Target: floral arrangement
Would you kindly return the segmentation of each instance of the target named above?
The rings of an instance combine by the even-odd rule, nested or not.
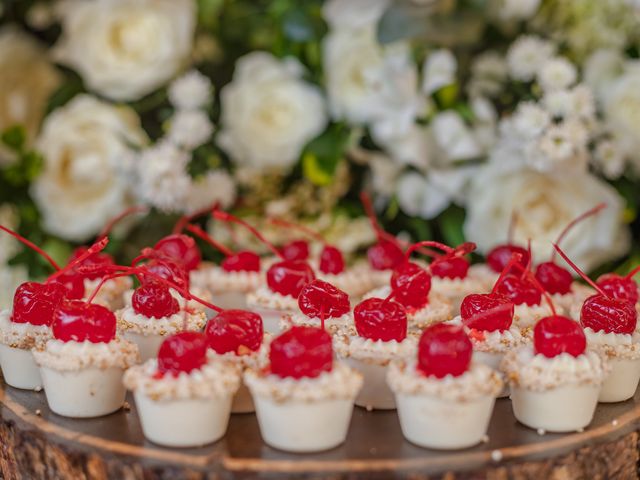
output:
[[[358,200],[360,190],[370,191],[388,229],[417,238],[434,238],[453,244],[475,240],[481,253],[505,240],[513,212],[519,212],[513,239],[523,244],[531,239],[534,256],[546,256],[554,239],[571,218],[603,201],[607,210],[578,226],[564,240],[563,249],[583,267],[590,270],[610,261],[638,263],[640,244],[631,242],[640,194],[636,186],[640,169],[640,4],[635,0],[490,0],[483,2],[456,0],[259,0],[65,0],[53,2],[29,1],[6,3],[0,14],[0,223],[19,230],[59,260],[68,256],[73,246],[90,241],[114,217],[131,205],[147,205],[149,212],[120,223],[109,248],[122,259],[167,233],[178,217],[217,204],[258,223],[271,214],[308,224],[346,251],[354,252],[375,240]],[[4,236],[0,237],[0,291],[10,299],[14,285],[28,275],[43,275],[47,266],[36,256]],[[276,241],[282,231],[265,227]]]

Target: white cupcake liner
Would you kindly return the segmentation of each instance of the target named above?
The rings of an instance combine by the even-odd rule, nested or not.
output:
[[[238,390],[234,395],[232,404],[231,409],[231,413],[236,414],[253,413],[255,410],[255,406],[250,392],[248,388],[242,379],[240,386]]]
[[[549,390],[540,392],[529,390],[514,386],[511,387],[511,397],[514,415],[519,422],[533,429],[541,429],[551,432],[565,432],[578,431],[588,426],[592,421],[597,403],[601,385],[591,384],[584,385],[565,385]]]
[[[103,369],[92,367],[77,371],[59,371],[48,367],[42,366],[40,370],[49,407],[53,412],[65,417],[80,418],[98,417],[112,413],[121,408],[124,402],[126,392],[122,379],[124,372],[122,368],[114,367]]]
[[[410,442],[422,447],[437,449],[460,449],[470,447],[481,442],[486,432],[492,414],[495,398],[491,396],[487,396],[468,402],[456,402],[425,395],[412,395],[397,393],[396,398],[400,423],[404,437]]]
[[[602,386],[598,400],[599,402],[608,403],[619,402],[627,400],[634,396],[640,380],[640,359],[611,358],[608,362],[612,369],[605,379]]]
[[[254,396],[254,401],[262,438],[270,446],[283,451],[302,453],[323,451],[336,447],[345,441],[353,409],[353,399],[330,399],[311,402],[298,402],[292,401],[276,402],[266,396]]]
[[[4,344],[0,344],[0,364],[5,382],[14,388],[39,391],[43,386],[39,368],[35,361],[31,350],[26,350],[8,346]]]
[[[395,396],[389,387],[386,380],[387,370],[387,366],[374,363],[370,363],[351,357],[343,359],[348,365],[361,373],[363,377],[363,386],[355,400],[355,404],[368,410],[391,410],[396,408]]]
[[[150,441],[159,445],[170,447],[196,447],[212,443],[223,437],[226,432],[230,415],[232,399],[231,395],[218,398],[200,399],[182,399],[157,401],[139,392],[135,392],[134,396],[144,436]]]
[[[260,315],[263,321],[263,326],[264,332],[276,335],[281,331],[280,324],[282,319],[284,315],[289,315],[295,313],[287,310],[281,310],[264,308],[256,307],[249,308],[254,312]]]
[[[497,372],[501,374],[500,365],[501,362],[504,357],[504,353],[498,352],[485,352],[474,350],[473,355],[473,360],[479,363],[486,365]],[[501,391],[496,398],[505,398],[510,395],[510,391],[508,383],[504,381],[504,385]]]
[[[136,344],[138,348],[140,357],[140,362],[143,363],[152,358],[156,358],[160,347],[163,342],[167,337],[162,335],[152,334],[145,335],[137,332],[129,331],[125,330],[122,334],[123,338]]]
[[[248,309],[246,297],[246,292],[229,291],[227,292],[211,292],[211,303],[212,303],[224,309],[237,309],[246,310]]]

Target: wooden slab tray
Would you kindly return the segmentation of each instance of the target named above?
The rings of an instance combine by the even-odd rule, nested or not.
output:
[[[272,449],[262,442],[255,414],[233,415],[226,436],[214,445],[197,449],[164,449],[144,440],[132,399],[127,399],[131,407],[102,418],[83,420],[66,419],[49,412],[44,393],[27,392],[6,387],[0,390],[0,470],[4,479],[145,479],[237,479],[264,477],[274,479],[287,478],[368,479],[389,478],[428,479],[488,478],[495,479],[638,479],[638,431],[640,427],[640,392],[633,399],[619,404],[599,405],[593,424],[584,432],[569,434],[540,434],[517,423],[512,414],[510,400],[502,399],[497,402],[486,443],[463,451],[432,451],[413,446],[402,437],[396,412],[369,412],[355,407],[347,442],[338,448],[318,454],[289,454]]]

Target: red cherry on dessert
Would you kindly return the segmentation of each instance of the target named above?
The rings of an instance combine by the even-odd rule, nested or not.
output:
[[[534,348],[536,353],[552,358],[562,353],[568,353],[575,357],[581,355],[586,350],[586,338],[582,327],[576,322],[566,317],[559,315],[553,315],[540,319],[535,326],[534,331]]]
[[[241,271],[252,272],[259,272],[261,263],[260,256],[253,252],[249,251],[240,251],[232,255],[226,257],[221,263],[222,269],[227,272],[237,272]]]
[[[184,234],[172,234],[159,240],[154,247],[154,250],[164,255],[169,257],[182,264],[187,271],[195,270],[201,262],[201,254],[194,239]]]
[[[630,301],[631,303],[636,304],[639,298],[638,285],[632,278],[624,277],[614,273],[608,273],[599,277],[596,283],[607,295],[613,298]]]
[[[327,274],[332,274],[336,275],[342,273],[345,268],[344,258],[340,250],[335,247],[328,245],[326,245],[321,252],[319,268],[322,273]]]
[[[603,331],[607,333],[631,334],[635,331],[637,323],[637,312],[634,304],[628,301],[614,298],[607,297],[601,294],[595,294],[586,299],[581,310],[581,323],[584,328],[590,328],[594,331]]]
[[[116,264],[112,256],[103,252],[98,252],[91,255],[81,262],[77,267],[88,266],[98,266],[102,265],[107,267]],[[89,247],[85,246],[81,246],[74,249],[68,263],[71,263],[83,255],[88,251]],[[86,278],[92,280],[101,278],[104,273],[97,269],[82,275]]]
[[[243,348],[252,351],[257,351],[261,346],[263,339],[263,322],[261,316],[253,312],[242,310],[225,310],[209,320],[206,326],[205,331],[209,347],[219,354],[224,354],[230,352],[241,355]]]
[[[158,354],[158,372],[161,374],[169,373],[177,377],[181,372],[188,373],[195,369],[201,368],[207,362],[207,340],[205,335],[199,332],[184,331],[168,337],[161,345]]]
[[[295,240],[284,245],[280,250],[282,256],[285,260],[298,261],[303,261],[309,259],[309,246],[307,242],[303,240]]]
[[[495,293],[487,294],[471,294],[466,296],[463,300],[460,307],[460,315],[465,326],[473,329],[492,332],[508,330],[512,325],[514,314],[514,306],[513,302],[503,295]]]
[[[510,244],[496,246],[487,254],[486,262],[494,272],[499,273],[504,269],[511,259],[514,253],[517,253],[521,255],[519,263],[522,267],[526,267],[528,265],[530,257],[529,253],[525,248]]]
[[[539,305],[541,302],[542,294],[535,284],[526,278],[515,274],[506,274],[500,283],[496,285],[495,292],[503,295],[510,299],[515,305],[520,305],[525,304],[529,306]]]
[[[364,300],[354,308],[354,321],[357,332],[359,336],[376,341],[390,341],[394,340],[400,342],[406,338],[407,330],[407,318],[405,308],[400,304],[394,301],[377,298],[370,298]]]
[[[182,288],[189,289],[189,274],[183,265],[166,256],[154,258],[142,266],[144,269],[164,279],[169,281]]]
[[[63,286],[66,291],[65,297],[68,299],[73,299],[77,300],[81,299],[85,296],[84,275],[79,274],[72,270],[70,270],[59,275],[49,283],[57,283]]]
[[[301,311],[307,316],[311,318],[336,318],[342,316],[350,311],[350,304],[348,294],[329,283],[321,280],[316,279],[304,286],[298,298],[298,304]]]
[[[314,271],[306,261],[293,261],[285,260],[273,264],[268,270],[266,275],[267,279],[267,285],[271,290],[284,296],[290,296],[297,298],[305,285],[315,279]]]
[[[570,292],[573,281],[573,277],[569,271],[553,262],[550,261],[541,263],[536,267],[535,277],[542,287],[550,294],[558,294],[563,295]]]
[[[271,342],[269,355],[271,372],[282,378],[291,377],[295,379],[306,377],[313,378],[317,377],[324,372],[332,371],[333,353],[331,336],[324,330],[320,328],[304,326],[295,326],[280,335]]]
[[[52,331],[54,338],[65,342],[72,341],[81,342],[88,341],[94,343],[107,343],[114,339],[116,334],[116,318],[112,311],[101,305],[88,303],[80,300],[68,300],[61,303],[53,312]]]
[[[396,243],[386,240],[380,240],[378,243],[370,247],[367,251],[367,256],[371,267],[375,270],[391,270],[405,263],[405,258],[404,253],[400,247]]]
[[[401,304],[408,309],[418,309],[424,307],[428,302],[428,298],[431,286],[431,277],[428,272],[417,264],[410,262],[406,262],[395,269],[391,277],[390,283],[393,293],[394,300]]]
[[[436,259],[430,263],[430,270],[431,274],[439,278],[460,279],[466,278],[470,265],[468,260],[460,256],[456,256],[452,257],[444,257]]]
[[[11,321],[18,323],[29,323],[33,325],[50,325],[53,318],[53,312],[66,296],[66,290],[62,285],[57,283],[48,283],[43,284],[35,282],[25,282],[18,287],[14,295]]]
[[[166,286],[152,281],[143,284],[134,290],[132,297],[132,306],[135,312],[149,318],[156,318],[156,319],[168,317],[179,312],[180,309],[178,300],[171,294],[170,289]]]
[[[472,355],[472,343],[462,328],[457,326],[441,323],[426,328],[421,336],[418,347],[418,368],[424,375],[442,378],[448,375],[454,376],[460,376],[468,370]]]

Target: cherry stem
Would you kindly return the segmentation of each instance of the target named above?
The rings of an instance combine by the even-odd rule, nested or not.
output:
[[[227,247],[223,245],[215,240],[202,229],[198,225],[188,224],[182,228],[187,230],[191,233],[204,241],[222,253],[227,257],[233,256],[234,252]]]
[[[494,293],[499,285],[504,279],[504,278],[510,271],[512,267],[522,260],[522,255],[516,252],[512,254],[510,259],[503,269],[495,283],[490,293]]]
[[[555,242],[555,244],[559,245],[572,228],[582,221],[598,213],[602,210],[607,207],[607,204],[603,202],[588,210],[584,212],[569,222],[561,232]],[[553,250],[551,256],[551,261],[554,261],[555,257],[556,250]]]
[[[555,249],[562,258],[570,265],[573,270],[600,294],[608,298],[610,298],[606,292],[591,279],[572,261],[569,258],[562,250],[558,245],[554,243],[553,245]]]
[[[422,247],[431,247],[440,249],[444,251],[447,256],[455,252],[455,249],[448,246],[439,242],[433,241],[420,241],[409,246],[405,253],[405,257],[408,261],[412,253]]]
[[[214,210],[213,213],[213,217],[218,220],[225,222],[232,222],[240,225],[244,227],[248,230],[257,238],[271,250],[274,254],[283,260],[285,260],[283,254],[271,243],[255,228],[239,218],[232,215],[226,212],[218,210]]]
[[[104,276],[88,298],[86,303],[92,303],[95,298],[105,283],[110,280],[116,278],[130,275],[127,273],[117,273],[115,272],[108,275]]]
[[[626,279],[630,279],[634,276],[639,272],[640,272],[640,265],[638,265],[626,275],[625,276],[624,278]]]
[[[325,329],[325,315],[324,304],[323,304],[320,309],[320,313],[321,327],[324,331]]]
[[[532,260],[532,259],[531,239],[529,237],[527,244],[527,250],[529,258],[528,259],[526,267],[522,269],[522,273],[521,278],[525,278],[524,277],[528,271],[529,272],[531,268]]]
[[[109,241],[108,237],[102,237],[102,238],[89,247],[85,252],[72,261],[67,264],[64,268],[60,269],[56,272],[47,278],[46,283],[50,282],[55,279],[79,265],[91,256],[105,249]]]
[[[149,212],[149,208],[145,206],[133,206],[124,210],[119,214],[111,219],[100,232],[96,238],[101,238],[109,235],[114,226],[127,216],[137,213],[145,213],[145,214]]]
[[[186,225],[196,218],[203,215],[208,214],[216,210],[219,206],[219,202],[215,202],[215,203],[207,207],[197,211],[189,215],[184,215],[180,217],[174,226],[172,233],[175,234],[179,234],[185,229]]]
[[[508,244],[512,244],[514,234],[516,226],[519,220],[519,215],[517,211],[518,210],[513,210],[510,219],[507,234],[507,242]]]
[[[303,233],[317,241],[326,245],[328,244],[319,233],[303,225],[277,218],[269,218],[268,221],[273,224],[284,227],[295,229]]]
[[[390,242],[398,246],[401,246],[399,240],[394,236],[383,230],[379,223],[375,212],[373,208],[370,196],[365,192],[361,192],[360,197],[363,207],[372,227],[374,230],[379,241],[385,240]]]
[[[55,270],[60,270],[61,267],[54,261],[52,257],[39,247],[16,232],[0,224],[0,230],[1,230],[9,234],[18,240],[25,245],[39,254],[47,260]]]
[[[516,263],[515,268],[523,269],[523,277],[526,276],[528,281],[530,281],[541,294],[545,299],[545,300],[549,306],[553,316],[557,316],[556,310],[552,300],[548,293],[531,272],[520,265]]]

